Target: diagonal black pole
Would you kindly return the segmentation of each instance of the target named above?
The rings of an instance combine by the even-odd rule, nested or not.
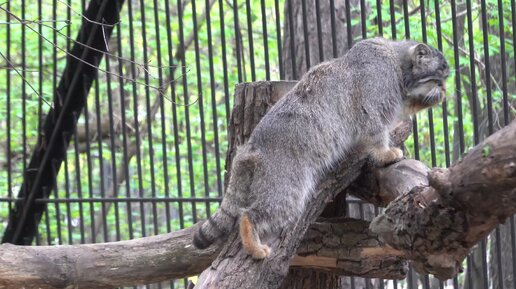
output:
[[[54,187],[56,182],[57,173],[65,156],[69,142],[75,130],[77,120],[84,107],[90,87],[98,72],[97,68],[101,60],[114,27],[119,20],[119,13],[124,0],[91,0],[87,9],[84,13],[83,22],[76,40],[67,58],[67,63],[58,87],[54,94],[53,108],[50,109],[43,125],[39,140],[34,150],[28,167],[24,175],[23,183],[18,195],[22,201],[16,203],[9,215],[9,221],[1,242],[23,245],[30,245],[36,234],[39,221],[46,208],[46,203],[35,203],[36,199],[47,198]]]

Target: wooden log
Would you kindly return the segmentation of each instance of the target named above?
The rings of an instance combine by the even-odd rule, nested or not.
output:
[[[384,214],[376,218],[371,225],[372,230],[377,233],[391,246],[404,252],[414,263],[416,270],[422,273],[431,273],[441,279],[449,279],[461,270],[461,263],[474,245],[484,238],[499,224],[516,212],[516,120],[509,125],[497,132],[475,147],[458,163],[448,169],[434,169],[430,171],[423,170],[419,171],[420,176],[426,175],[429,181],[427,185],[420,186],[414,180],[413,187],[409,193],[399,197],[388,206]],[[398,174],[392,181],[397,181],[405,176]]]
[[[56,246],[19,246],[8,244],[0,245],[0,288],[70,288],[74,286],[78,288],[110,288],[150,283],[196,275],[202,272],[217,257],[221,246],[213,246],[205,250],[198,250],[192,244],[192,235],[197,229],[197,225],[182,230],[167,234],[126,241],[92,244]],[[401,252],[385,248],[368,229],[369,223],[361,220],[347,220],[339,223],[315,223],[309,229],[297,256],[292,260],[292,266],[366,277],[397,279],[403,278],[406,270],[404,260],[400,256]]]

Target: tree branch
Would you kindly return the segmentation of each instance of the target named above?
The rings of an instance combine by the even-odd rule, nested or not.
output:
[[[516,141],[516,121],[513,121],[510,125],[500,130],[472,149],[460,162],[448,169],[419,170],[416,174],[429,180],[428,184],[421,186],[415,182],[409,193],[399,197],[387,207],[385,214],[376,218],[371,225],[372,230],[380,235],[389,245],[404,252],[414,263],[416,270],[423,273],[431,273],[441,279],[449,279],[461,270],[461,263],[474,245],[484,238],[499,224],[516,212]],[[404,178],[403,174],[398,174],[394,181]]]
[[[157,282],[196,275],[209,266],[219,253],[221,246],[213,246],[206,250],[198,250],[192,244],[192,234],[199,228],[195,226],[168,234],[120,242],[59,246],[18,246],[7,244],[0,245],[0,288],[68,288],[73,285],[79,288],[110,288]],[[368,231],[369,223],[361,220],[342,220],[337,223],[316,223],[311,226],[298,252],[291,265],[296,267],[313,268],[364,277],[398,279],[405,278],[406,266],[401,252],[385,247],[378,241],[377,237]]]

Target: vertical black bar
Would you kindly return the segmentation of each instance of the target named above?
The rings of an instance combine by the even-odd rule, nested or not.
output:
[[[52,19],[54,20],[52,24],[52,28],[53,44],[57,46],[58,45],[57,34],[57,22],[55,21],[57,18],[57,1],[53,0]],[[54,45],[53,54],[53,64],[54,72],[53,70],[54,75],[53,82],[53,91],[56,91],[57,87],[57,49]],[[47,227],[50,223],[50,217],[47,209],[45,211],[46,223]],[[57,176],[57,172],[54,164],[52,164],[52,177],[55,179]],[[60,232],[61,230],[60,225],[60,221],[56,226],[58,230],[58,237],[61,241],[61,236]],[[58,191],[56,182],[54,182],[52,188],[56,194],[56,197]],[[63,144],[66,144],[65,135],[63,133]],[[69,216],[71,215],[71,209],[67,208]],[[66,160],[68,154],[64,153],[64,159]],[[50,234],[50,228],[46,228],[48,233]],[[64,189],[68,190],[67,193],[69,193],[69,186]],[[59,211],[59,207],[56,207],[56,212]],[[69,47],[67,47],[67,51],[69,51]],[[68,236],[72,236],[71,234]],[[24,17],[21,18],[24,19]]]
[[[270,70],[268,41],[268,37],[266,13],[265,0],[260,0],[261,9],[262,25],[263,39],[265,62],[265,66],[266,80],[270,80]]]
[[[395,5],[394,0],[390,0],[390,13],[391,27],[391,31],[392,37],[394,40],[397,39],[396,23],[395,10]],[[438,3],[438,1],[433,1],[437,3]],[[440,25],[440,24],[441,23],[437,24]],[[439,4],[435,4],[437,5]]]
[[[472,262],[472,258],[471,256],[467,256],[467,271],[466,275],[467,279],[468,287],[467,289],[471,289],[472,285],[472,266],[473,266]]]
[[[26,69],[27,71],[26,62],[26,44],[25,40],[26,36],[26,25],[21,24],[21,66],[22,82],[21,86],[22,112],[22,140],[23,172],[26,172],[27,168],[27,121],[26,117],[27,113],[26,108],[27,101],[26,86],[25,79],[26,81]],[[26,7],[25,0],[22,0],[21,5],[21,18],[26,20]],[[24,190],[27,190],[27,186],[23,186]]]
[[[363,220],[365,220],[364,205],[362,201],[358,201],[359,214],[359,218]],[[370,278],[364,278],[365,285],[365,289],[371,289],[370,282]]]
[[[173,101],[172,104],[173,125],[174,143],[175,158],[176,176],[178,198],[182,198],[181,168],[180,170],[181,165],[180,161],[181,157],[180,155],[179,140],[178,126],[177,113],[176,96],[176,92],[175,81],[171,82],[171,97]],[[166,0],[166,6],[167,40],[168,49],[169,69],[170,78],[175,80],[174,73],[177,66],[174,61],[174,58],[172,52],[173,45],[172,39],[171,22],[170,15],[169,0]],[[182,202],[178,202],[178,212],[181,229],[184,227],[183,211],[183,207]],[[183,73],[182,78],[186,77]]]
[[[11,79],[10,75],[11,73],[11,69],[6,69],[6,127],[7,131],[6,148],[7,170],[7,183],[8,195],[9,199],[13,199],[12,186],[12,170],[11,147],[11,137],[12,139],[11,130]],[[7,59],[11,64],[11,24],[10,26],[11,17],[9,13],[6,13],[6,23],[7,28],[6,39],[6,55]],[[6,4],[6,9],[11,12],[10,2],[9,0]],[[10,213],[12,210],[12,204],[10,201],[8,205]]]
[[[436,154],[435,141],[434,123],[433,118],[433,109],[429,107],[428,112],[429,128],[431,159],[432,168],[433,166],[434,168],[437,164]],[[426,13],[425,2],[426,1],[422,0],[420,2],[421,7],[420,12],[421,10],[421,14],[422,32],[423,42],[426,43],[428,42],[427,36],[427,32],[426,28],[427,24],[426,19]],[[425,276],[426,279],[429,276]]]
[[[178,114],[174,113],[175,132],[176,156],[176,167],[177,173],[178,195],[181,199],[182,195],[182,181],[180,165],[180,160],[181,158],[178,141],[179,140],[178,133],[178,128],[177,115]],[[188,104],[187,98],[186,96],[188,92],[187,89],[186,68],[185,53],[180,54],[181,66],[182,84],[183,92],[182,90],[183,95],[184,103]],[[179,13],[178,14],[179,36],[180,45],[178,49],[185,51],[183,29],[183,17],[181,9],[178,9]],[[179,201],[179,213],[181,217],[184,213],[183,206],[183,202]],[[180,218],[180,225],[182,229],[185,224],[183,218]],[[181,0],[177,0],[177,6],[182,7]],[[176,107],[177,106],[173,105],[173,112],[176,112]],[[185,112],[188,110],[185,106]],[[195,211],[195,206],[192,210]],[[239,57],[238,54],[237,52],[237,57]],[[189,129],[189,124],[187,122],[188,126]]]
[[[489,48],[488,34],[487,11],[487,6],[485,0],[481,0],[481,18],[483,34],[484,57],[485,71],[485,79],[487,94],[487,104],[488,126],[488,133],[491,134],[494,132],[493,115],[492,95],[491,90],[491,79]]]
[[[114,128],[114,119],[113,102],[111,82],[110,65],[110,61],[109,57],[105,57],[105,68],[108,73],[106,73],[106,81],[107,87],[106,89],[108,109],[109,121],[110,133],[109,137],[110,141],[110,152],[112,172],[112,178],[110,183],[112,184],[111,188],[113,191],[112,193],[115,198],[118,197],[118,178],[117,173],[118,171],[116,157],[116,144],[115,140],[116,134]],[[116,241],[120,240],[120,221],[119,206],[118,202],[113,202],[115,218],[116,234]]]
[[[378,28],[378,32],[380,36],[383,36],[383,28],[382,11],[382,0],[378,0],[376,1],[377,9],[377,16]]]
[[[412,117],[413,130],[412,128],[413,133],[414,149],[414,157],[417,161],[420,158],[419,153],[418,130],[417,114]],[[404,24],[404,25],[405,27],[405,36],[408,40],[409,39],[411,38],[410,33],[410,26],[409,24],[410,20],[410,16],[408,10],[408,1],[403,1]]]
[[[106,181],[104,178],[105,174],[104,169],[104,162],[102,144],[102,126],[100,121],[97,121],[97,135],[100,137],[97,137],[98,157],[99,162],[100,186],[100,194],[103,199],[106,195],[105,191],[106,185]],[[101,202],[102,226],[104,239],[104,243],[109,241],[108,227],[107,220],[107,210],[105,202]],[[99,83],[99,79],[98,74],[95,78],[95,112],[97,116],[101,116],[100,92]]]
[[[420,0],[420,6],[421,6],[420,10],[421,22],[422,34],[423,42],[426,43],[427,43],[427,38],[426,23],[425,6],[425,2],[424,0]]]
[[[403,1],[403,7],[405,31],[405,37],[408,39],[410,39],[410,33],[409,18],[408,5],[407,1]]]
[[[512,217],[509,217],[510,231],[510,236],[512,259],[512,271],[513,277],[515,273],[516,275],[516,228],[514,218],[514,216],[510,216]],[[516,282],[513,282],[513,289],[516,289]]]
[[[362,34],[362,38],[365,39],[367,38],[367,29],[366,10],[365,12],[366,8],[365,0],[360,0],[360,6],[361,22]]]
[[[226,123],[229,123],[230,113],[229,87],[228,80],[227,52],[226,49],[225,29],[224,14],[224,0],[219,0],[219,13],[221,45],[222,61],[223,67],[224,89],[224,95],[226,114]],[[169,48],[171,47],[169,44]]]
[[[42,23],[38,23],[38,72],[39,70],[38,77],[38,115],[37,122],[38,120],[37,128],[37,132],[41,131],[43,118],[43,106],[42,108],[43,100],[43,35],[43,27]],[[38,1],[37,10],[38,8],[38,18],[43,20],[42,11],[42,5],[41,1]],[[41,138],[41,134],[36,135],[38,139],[38,143],[40,143],[42,139]],[[7,114],[9,114],[9,110],[7,110]],[[8,47],[11,44],[7,43]],[[9,69],[6,70],[9,71]]]
[[[126,101],[126,94],[124,87],[124,82],[123,77],[118,77],[118,85],[119,87],[121,111],[120,110],[121,122],[122,135],[123,147],[123,167],[125,178],[125,183],[126,197],[129,198],[131,197],[131,182],[129,172],[129,164],[128,145],[129,139],[127,130]],[[124,76],[122,56],[123,58],[122,45],[122,31],[121,27],[120,22],[116,24],[117,34],[116,42],[117,40],[118,64],[118,76]],[[132,239],[134,238],[133,224],[132,213],[132,202],[126,202],[126,213],[128,229],[129,238]]]
[[[50,219],[48,210],[45,210],[44,212],[45,220],[46,232],[47,238],[46,242],[47,241],[46,245],[53,245],[52,240],[53,240],[52,235],[50,228],[51,227],[49,219]],[[36,222],[39,220],[35,219]]]
[[[67,221],[68,239],[70,244],[74,244],[73,235],[74,228],[72,225],[72,204],[69,202],[65,205],[66,209]],[[66,198],[71,199],[70,190],[71,192],[70,183],[70,177],[68,167],[68,161],[67,154],[65,154],[64,159],[64,165],[65,173],[64,171],[65,181],[65,194]],[[56,20],[57,14],[57,2],[54,1],[53,12],[53,20]],[[57,35],[55,32],[57,28],[56,25],[56,21],[52,25],[54,36],[54,43],[57,43]],[[66,31],[66,36],[69,37],[71,36],[71,28],[68,24]],[[71,19],[71,9],[67,6],[67,19]],[[67,40],[67,51],[69,51],[71,42]],[[66,145],[66,138],[63,134],[62,140],[64,145]],[[58,195],[57,183],[56,185],[55,192],[55,196],[59,196]],[[70,4],[70,1],[67,1],[67,4]],[[57,61],[57,57],[53,60]]]
[[[294,22],[292,0],[287,0],[287,9],[289,25],[289,37],[290,41],[291,65],[293,79],[296,80],[298,79],[297,71],[296,58],[295,43]]]
[[[501,249],[502,243],[500,231],[500,227],[498,226],[495,231],[496,240],[495,245],[495,249],[497,262],[496,262],[498,274],[497,276],[498,286],[499,289],[504,289],[504,278],[502,262],[502,247]],[[493,280],[494,284],[495,280]],[[487,264],[484,265],[487,266]]]
[[[484,239],[481,241],[482,261],[482,275],[483,284],[482,284],[484,289],[488,289],[489,288],[488,281],[489,275],[488,277],[488,272],[487,253],[487,243],[486,239]]]
[[[157,57],[158,69],[158,83],[160,88],[159,93],[159,99],[161,122],[161,143],[162,155],[163,177],[163,181],[165,192],[165,196],[169,197],[169,184],[168,161],[167,154],[166,131],[165,109],[164,104],[165,92],[162,88],[164,87],[162,62],[160,34],[160,25],[159,16],[158,1],[154,0],[154,20]],[[170,220],[170,215],[168,202],[165,202],[164,204],[166,211],[167,218],[167,222],[171,221]],[[157,222],[158,215],[157,212],[154,216],[155,223],[155,234],[159,234]]]
[[[346,0],[345,3],[345,9],[346,21],[347,37],[348,49],[350,49],[352,47],[353,43],[353,34],[351,18],[351,9],[350,0]]]
[[[499,24],[498,22],[499,30],[500,56],[501,66],[502,85],[503,101],[503,105],[504,125],[508,125],[510,120],[509,111],[509,107],[507,85],[507,73],[505,56],[505,31],[503,9],[503,0],[498,0],[498,14]]]
[[[233,14],[234,20],[235,40],[235,44],[237,60],[238,81],[240,84],[243,80],[242,73],[241,55],[240,38],[239,18],[238,17],[238,5],[237,0],[233,0]],[[177,6],[180,7],[182,6]]]
[[[330,18],[332,37],[332,46],[333,58],[337,58],[338,56],[337,43],[336,32],[336,28],[335,9],[335,5],[334,0],[329,0],[330,2]],[[349,0],[346,6],[349,8]],[[293,55],[292,53],[293,57],[294,59],[294,53]]]
[[[319,53],[319,62],[323,62],[324,60],[324,52],[322,34],[322,28],[320,10],[320,3],[319,1],[315,1],[316,20],[317,26],[318,49]]]
[[[140,8],[141,28],[143,44],[144,73],[145,93],[145,102],[147,114],[146,122],[147,126],[147,132],[149,169],[151,185],[151,196],[154,197],[156,196],[156,182],[155,177],[154,154],[153,133],[152,127],[153,119],[152,105],[150,99],[150,94],[149,85],[150,85],[148,69],[149,69],[148,64],[147,44],[146,25],[145,6],[143,0],[140,0]],[[157,231],[157,225],[155,221],[157,217],[157,210],[155,202],[151,202],[153,220],[154,227]],[[146,236],[146,232],[144,232],[142,236]],[[142,225],[142,229],[146,228]],[[192,3],[196,3],[193,0]],[[162,97],[160,94],[158,97]],[[142,216],[142,218],[146,216]]]
[[[457,276],[456,275],[453,279],[453,287],[454,289],[458,289],[460,288],[459,285]]]
[[[408,288],[411,289],[418,289],[417,287],[415,288],[413,286],[414,281],[413,274],[414,276],[414,271],[412,267],[413,266],[409,266],[409,269],[407,275]],[[417,283],[417,280],[416,281]]]
[[[446,167],[450,167],[450,151],[449,140],[448,121],[447,102],[446,97],[442,103],[443,130],[444,136],[445,157],[445,161]],[[436,16],[436,27],[438,47],[439,51],[443,51],[442,34],[441,25],[440,12],[439,1],[434,1],[434,4]]]
[[[199,109],[199,115],[201,134],[201,146],[203,166],[203,175],[204,193],[206,197],[209,197],[209,186],[207,162],[206,141],[206,131],[204,115],[204,103],[203,86],[201,72],[199,42],[197,17],[195,1],[192,1],[192,13],[194,40],[196,67],[198,100],[197,101]],[[251,56],[251,66],[253,81],[255,80],[254,61],[254,56]],[[191,188],[192,197],[195,197],[195,188],[192,181]],[[205,202],[207,212],[210,211],[210,204],[207,199]],[[252,44],[252,40],[249,40],[250,48],[253,52]],[[248,19],[248,25],[250,25],[250,19]],[[210,9],[209,5],[205,9]],[[252,39],[252,32],[250,36]],[[193,170],[192,172],[192,178],[193,176]],[[207,14],[209,14],[208,10]]]
[[[305,52],[305,58],[306,70],[308,71],[311,66],[310,61],[310,48],[309,43],[310,41],[308,33],[308,24],[307,17],[306,4],[306,0],[301,0],[302,9],[303,29],[303,36]]]
[[[472,97],[472,106],[473,132],[474,144],[478,144],[480,140],[479,139],[479,130],[478,119],[477,102],[478,98],[476,85],[476,81],[475,58],[474,60],[475,51],[473,35],[473,26],[471,0],[466,0],[467,12],[468,38],[470,58],[469,56],[470,64],[469,62],[470,70],[470,82]]]
[[[455,91],[456,97],[456,108],[457,116],[459,124],[459,137],[460,155],[464,152],[465,147],[464,140],[463,119],[462,112],[462,95],[461,91],[460,66],[459,60],[458,41],[457,29],[456,16],[456,5],[455,0],[451,0],[452,21],[453,33],[454,58],[455,68],[455,83],[456,87]]]
[[[280,80],[284,80],[284,71],[282,51],[281,34],[281,21],[279,9],[279,0],[275,0],[275,8],[276,28],[276,33],[278,52],[278,58],[280,74]]]
[[[140,126],[138,114],[138,98],[137,85],[135,81],[133,81],[132,86],[133,108],[135,136],[136,147],[137,175],[138,173],[138,196],[142,198],[144,193],[142,172],[141,155],[141,151]],[[130,48],[131,70],[131,78],[136,79],[137,75],[136,71],[135,58],[134,35],[133,20],[133,11],[131,1],[128,1],[129,38]],[[140,207],[139,205],[140,212],[142,219],[141,221],[142,235],[145,227],[144,222],[145,222],[144,217],[145,216],[144,203],[140,201]],[[178,5],[178,9],[179,13],[182,13],[181,9],[182,5]]]
[[[75,127],[74,139],[73,143],[74,143],[75,166],[76,186],[77,196],[78,200],[83,198],[82,190],[81,175],[81,167],[79,155],[79,150],[78,137],[77,132]],[[86,240],[85,241],[84,219],[85,221],[84,215],[83,202],[79,202],[79,225],[81,234],[81,243],[84,244]],[[78,114],[74,113],[75,122],[77,122]],[[57,179],[57,170],[55,176]],[[58,203],[56,201],[56,206]]]
[[[87,170],[88,178],[88,194],[90,199],[93,199],[94,195],[93,194],[93,168],[91,158],[90,136],[89,115],[88,102],[86,98],[84,110],[85,122],[85,127],[86,149]],[[96,233],[95,214],[94,203],[92,200],[89,204],[90,219],[91,223],[90,225],[91,233],[91,241],[96,244],[96,236],[95,231]]]
[[[42,244],[42,242],[41,237],[39,232],[39,228],[38,227],[38,232],[35,237],[35,242],[37,246],[43,245]],[[38,221],[36,218],[34,221]]]
[[[169,1],[167,0],[165,3],[165,14],[167,41],[169,64],[169,75],[168,79],[165,77],[166,81],[170,81],[169,85],[171,86],[171,102],[174,107],[175,105],[175,97],[174,74],[175,68],[173,64],[172,53],[172,49],[170,25],[170,15]],[[163,160],[165,188],[165,197],[170,197],[170,190],[169,186],[170,182],[168,170],[168,158],[165,154]],[[171,222],[170,203],[165,201],[165,211],[167,233],[172,231]],[[164,115],[165,113],[164,102],[161,102],[162,126],[162,133],[165,132],[165,120]],[[162,134],[162,144],[164,155],[166,152],[166,137]],[[158,11],[155,4],[155,18],[157,22],[158,17],[157,15]],[[160,61],[160,72],[161,70],[161,59]],[[172,287],[173,281],[170,282]],[[128,208],[128,215],[129,213],[129,206]],[[159,29],[156,28],[158,33]],[[174,127],[177,124],[173,124]]]
[[[514,30],[516,26],[516,2],[515,0],[511,0],[512,21],[512,26],[513,30]],[[516,67],[516,33],[513,31],[512,35],[513,35],[512,41],[513,45],[513,55],[515,55],[514,60],[514,67]],[[516,271],[514,271],[514,274],[516,274]],[[516,282],[514,282],[515,284],[516,287]]]
[[[193,168],[193,162],[191,136],[190,120],[189,105],[188,107],[189,102],[188,87],[186,76],[186,66],[185,53],[182,53],[181,57],[183,73],[183,95],[185,106],[184,105],[185,114],[186,136],[187,146],[188,170],[189,174],[190,196],[195,197],[194,177]],[[183,15],[181,9],[178,10],[181,11],[178,16],[179,22],[180,50],[186,51],[184,40],[184,36]],[[196,202],[194,201],[190,203],[192,204],[193,223],[197,222]],[[181,7],[181,0],[178,0],[178,7]],[[240,53],[237,48],[237,55]],[[239,72],[239,78],[242,76]],[[239,45],[237,40],[237,47]]]
[[[423,280],[423,288],[426,289],[430,289],[430,288],[429,276],[428,275],[424,275]]]
[[[247,0],[246,3],[247,24],[248,34],[248,38],[250,57],[251,73],[251,77],[252,81],[256,81],[255,61],[254,56],[254,46],[253,37],[252,24],[251,9],[251,5],[250,0]]]
[[[55,208],[56,229],[57,231],[58,245],[61,245],[63,240],[62,235],[62,230],[60,216],[60,209],[58,201],[54,204]],[[52,166],[52,176],[56,179],[57,179],[58,171],[57,166],[57,162],[54,162]],[[57,185],[58,184],[54,183],[52,188],[45,187],[44,189],[45,191],[49,191],[53,189],[56,197],[58,196],[57,191],[58,193]],[[47,192],[48,196],[51,192]],[[47,217],[49,216],[48,214]]]
[[[216,168],[216,174],[218,196],[222,196],[222,179],[221,164],[219,142],[218,121],[217,110],[216,89],[215,84],[216,84],[213,59],[213,51],[210,10],[210,0],[205,0],[206,6],[205,8],[207,28],[208,52],[209,67],[210,81],[210,85],[212,116],[214,139],[215,162]],[[208,216],[210,216],[210,210],[207,211]],[[265,14],[263,10],[262,11],[263,18]],[[206,192],[207,196],[209,196],[208,191],[207,189]],[[267,70],[268,68],[268,61],[267,59]],[[265,58],[268,58],[267,53]],[[266,72],[268,76],[268,70]],[[206,188],[208,185],[206,182]],[[266,43],[266,37],[265,40]]]

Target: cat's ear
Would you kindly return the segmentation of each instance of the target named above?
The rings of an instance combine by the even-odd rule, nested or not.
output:
[[[431,55],[432,51],[428,45],[420,43],[413,46],[409,48],[409,53],[411,57],[412,61],[414,65],[419,65],[423,63],[425,59],[428,59]]]

